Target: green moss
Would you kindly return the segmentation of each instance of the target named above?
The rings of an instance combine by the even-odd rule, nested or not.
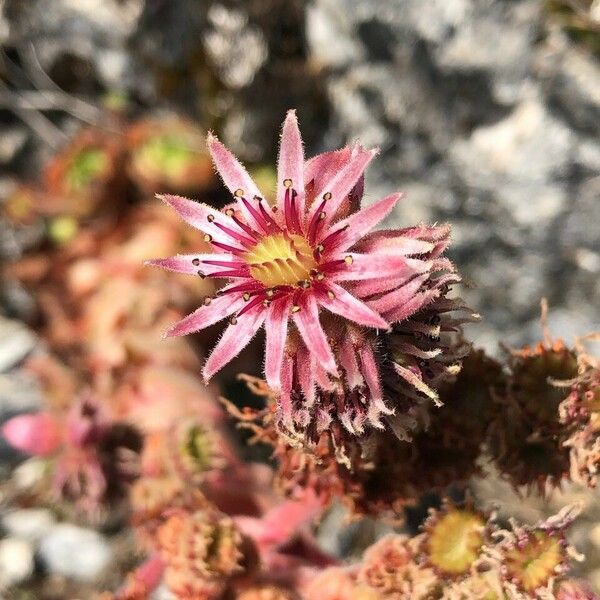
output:
[[[66,182],[69,188],[74,191],[79,191],[86,187],[95,179],[106,170],[109,160],[107,152],[100,148],[88,148],[78,153],[73,159],[66,173]]]
[[[142,165],[155,171],[160,171],[175,175],[182,174],[194,159],[195,153],[181,137],[170,134],[150,138],[138,151],[138,159]]]

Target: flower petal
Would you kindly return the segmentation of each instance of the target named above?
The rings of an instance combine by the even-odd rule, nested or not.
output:
[[[305,186],[311,186],[314,191],[321,189],[324,183],[332,179],[335,174],[345,166],[350,159],[352,151],[351,146],[347,146],[338,150],[322,153],[317,155],[306,161],[304,168],[305,182]]]
[[[299,383],[303,393],[305,401],[305,405],[309,408],[313,406],[316,399],[316,389],[315,370],[316,360],[303,343],[300,343],[296,355],[296,363]]]
[[[225,185],[233,195],[238,189],[242,189],[246,198],[252,198],[255,196],[262,196],[261,192],[243,166],[233,154],[213,134],[209,133],[207,137],[207,145],[216,168],[222,178]]]
[[[260,227],[260,223],[242,200],[242,197],[253,206],[256,204],[255,198],[263,198],[263,195],[253,180],[239,161],[213,134],[209,134],[207,138],[207,145],[216,168],[230,192],[236,196],[237,204],[238,208],[248,224],[253,224]],[[267,203],[263,201],[263,206],[271,219],[275,220],[273,213]],[[243,192],[241,196],[236,195],[239,189]],[[259,207],[255,207],[257,211]]]
[[[323,293],[319,294],[319,304],[331,312],[359,324],[374,328],[388,330],[390,325],[382,318],[380,314],[358,299],[340,286],[332,282],[328,282],[322,286],[327,290]]]
[[[284,355],[285,343],[287,335],[287,327],[290,302],[287,297],[273,302],[268,308],[265,326],[266,335],[265,358],[265,376],[269,387],[275,391],[279,391],[281,384],[281,371]]]
[[[437,289],[431,289],[417,294],[411,299],[390,311],[385,313],[391,323],[395,323],[403,320],[409,317],[439,296],[441,292]]]
[[[230,245],[242,251],[244,250],[244,243],[248,246],[255,241],[249,239],[249,237],[240,230],[239,235],[233,235],[237,233],[228,220],[226,216],[216,209],[203,203],[192,200],[179,196],[167,194],[157,196],[176,211],[187,223],[206,234],[210,235],[213,240]],[[229,229],[229,232],[222,229],[217,224]]]
[[[293,188],[297,194],[295,201],[296,206],[301,222],[304,218],[304,206],[305,202],[304,181],[304,158],[303,145],[297,119],[295,110],[290,110],[287,114],[284,122],[280,146],[278,165],[277,199],[279,211],[284,211],[285,206],[284,201],[285,191],[284,180],[291,179]]]
[[[378,278],[391,277],[404,277],[415,274],[419,272],[423,272],[425,263],[417,259],[411,259],[401,255],[378,253],[361,254],[353,252],[349,255],[352,259],[352,263],[342,265],[338,271],[327,277],[334,281],[353,281]]]
[[[367,297],[388,292],[403,286],[417,275],[432,271],[432,261],[421,261],[417,259],[406,259],[409,261],[413,261],[407,269],[399,271],[398,275],[384,277],[373,279],[366,279],[354,283],[350,289],[351,293],[364,301]]]
[[[356,356],[356,351],[354,342],[349,335],[342,337],[339,352],[338,359],[345,372],[349,388],[352,389],[359,387],[365,382],[359,368],[358,362]]]
[[[340,252],[352,246],[381,221],[392,211],[397,203],[402,197],[402,193],[395,193],[388,196],[336,223],[333,227],[336,231],[343,228],[346,228],[335,240],[330,247],[325,247],[325,253],[329,255],[333,251]]]
[[[245,263],[228,254],[183,254],[172,257],[166,258],[153,259],[145,261],[145,265],[160,267],[167,270],[184,274],[209,276],[214,273],[221,272],[225,269],[229,268],[233,269],[246,267]],[[207,263],[204,261],[216,261],[224,264],[216,265]]]
[[[331,194],[324,207],[323,211],[325,214],[322,225],[322,231],[327,231],[327,225],[335,216],[338,210],[360,179],[364,171],[368,164],[377,153],[377,150],[365,150],[360,147],[356,147],[353,151],[351,158],[345,166],[334,175],[332,179],[325,181],[319,189],[316,189],[315,198],[308,215],[308,221],[311,221],[316,212],[321,205],[321,202],[325,194]]]
[[[261,306],[249,311],[239,318],[237,323],[229,325],[208,358],[203,369],[203,377],[206,383],[219,370],[239,354],[242,349],[249,343],[263,323],[266,316],[266,310]]]
[[[61,442],[61,432],[58,423],[48,414],[43,412],[36,414],[24,414],[15,416],[6,421],[0,430],[3,436],[10,446],[24,453],[35,456],[49,456],[57,450]]]
[[[216,323],[221,320],[229,316],[238,310],[245,304],[241,294],[226,294],[210,300],[210,304],[202,306],[172,326],[165,332],[164,337],[172,337],[186,335],[198,331]]]
[[[416,277],[404,285],[375,299],[368,301],[368,305],[374,310],[381,314],[387,313],[405,305],[419,292],[425,281],[429,278],[429,274],[425,273]]]
[[[310,352],[314,354],[317,359],[327,371],[337,377],[338,375],[334,357],[322,327],[319,320],[317,302],[312,294],[306,294],[301,299],[299,304],[300,310],[293,313],[293,320],[300,333],[305,344]]]

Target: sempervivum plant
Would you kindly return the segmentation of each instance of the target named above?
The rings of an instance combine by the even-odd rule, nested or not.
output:
[[[277,426],[288,438],[301,443],[314,443],[322,432],[327,430],[340,448],[347,436],[362,436],[374,428],[390,428],[401,438],[419,415],[409,413],[428,399],[437,401],[435,386],[447,372],[454,372],[465,349],[453,345],[448,334],[458,329],[461,319],[448,316],[461,305],[445,297],[451,285],[459,280],[450,262],[442,256],[449,242],[449,228],[420,226],[407,229],[371,232],[395,207],[402,194],[394,193],[365,208],[358,209],[363,189],[363,172],[377,152],[356,145],[316,156],[306,162],[295,113],[290,110],[284,123],[279,157],[276,202],[271,207],[241,164],[212,134],[206,142],[217,169],[236,200],[222,212],[207,205],[171,195],[161,197],[189,223],[201,231],[214,250],[209,254],[193,254],[153,260],[150,264],[186,274],[226,280],[226,284],[216,296],[167,331],[166,336],[186,335],[228,318],[230,323],[204,365],[203,374],[207,381],[245,347],[264,324],[266,333],[265,376],[269,386],[277,393]]]

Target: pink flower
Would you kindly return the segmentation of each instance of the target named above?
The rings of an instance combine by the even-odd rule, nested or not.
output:
[[[165,332],[167,337],[189,334],[228,318],[229,325],[204,365],[203,374],[207,381],[249,343],[263,324],[266,332],[265,375],[269,386],[278,394],[278,422],[287,432],[307,431],[313,422],[320,431],[328,429],[333,418],[352,434],[363,434],[365,424],[381,428],[380,416],[393,414],[394,408],[386,405],[378,359],[379,345],[377,335],[418,312],[444,294],[457,276],[449,273],[436,278],[434,273],[452,269],[448,260],[438,257],[448,244],[448,228],[415,227],[409,230],[368,233],[392,211],[402,194],[394,193],[358,211],[363,188],[363,172],[377,152],[356,145],[305,160],[295,112],[289,111],[283,126],[278,167],[277,201],[271,208],[240,162],[211,134],[207,143],[215,165],[236,201],[223,213],[207,205],[171,195],[161,196],[187,222],[203,232],[205,240],[213,245],[214,253],[183,255],[148,262],[176,272],[228,280],[227,285],[201,307]],[[420,393],[431,396],[418,368],[398,364],[395,375],[418,387]],[[338,397],[324,407],[317,399],[336,393]],[[435,331],[435,325],[429,324],[421,331]],[[452,310],[448,302],[441,310]]]
[[[46,413],[19,415],[11,418],[1,427],[2,434],[10,446],[26,454],[45,457],[54,453],[62,443],[62,431],[55,419]]]

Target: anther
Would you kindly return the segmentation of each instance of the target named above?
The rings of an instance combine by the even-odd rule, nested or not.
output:
[[[213,239],[211,235],[209,234],[204,234],[203,238],[205,242],[212,242]]]
[[[289,188],[292,186],[292,180],[288,178],[287,178],[283,180],[283,183],[284,187]]]
[[[210,213],[207,217],[207,219],[210,223],[214,222],[215,218],[215,216],[211,214]]]
[[[327,294],[329,298],[329,299],[333,300],[335,299],[335,295],[333,291],[329,290],[328,289]]]
[[[332,195],[331,192],[326,192],[323,196],[323,200],[327,201],[331,199]]]
[[[267,289],[266,292],[266,296],[269,298],[273,297],[274,293],[275,292],[271,289]]]
[[[348,255],[344,257],[344,262],[348,265],[352,265],[354,261],[353,262],[353,257],[350,255]]]
[[[238,319],[234,316],[232,316],[229,318],[229,322],[232,326],[233,325],[237,324]]]
[[[301,280],[297,282],[297,284],[298,286],[304,289],[306,289],[310,287],[310,282],[306,280]]]
[[[236,197],[243,197],[244,195],[244,190],[240,188],[239,188],[235,190],[234,195]]]
[[[206,276],[200,269],[199,271],[198,269],[197,274],[200,278],[204,279]]]
[[[292,313],[296,313],[300,312],[301,308],[301,307],[297,305],[293,305],[295,306],[292,306],[291,311]]]
[[[235,212],[236,211],[232,208],[228,208],[225,210],[225,214],[230,217],[234,216]]]
[[[195,266],[199,266],[200,262],[200,259],[196,258],[195,257],[192,261],[192,264]]]
[[[319,220],[321,220],[325,219],[326,215],[327,214],[323,211],[321,211],[318,216]]]
[[[248,301],[250,298],[250,294],[246,292],[246,293],[243,294],[243,297],[244,301]]]
[[[271,207],[272,212],[274,212],[274,213],[278,211],[278,207],[279,206],[275,205]]]
[[[206,296],[203,302],[205,306],[207,306],[211,304],[212,298],[210,296]]]
[[[324,247],[323,244],[319,244],[316,248],[316,250],[320,253],[322,253],[324,251]]]
[[[267,299],[266,299],[262,301],[262,305],[266,308],[267,306],[268,308],[271,303],[271,301]]]

